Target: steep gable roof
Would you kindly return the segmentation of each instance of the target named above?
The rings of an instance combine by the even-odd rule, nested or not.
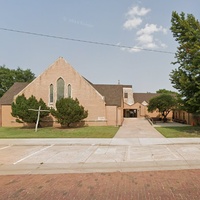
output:
[[[21,95],[23,94],[27,97],[31,96],[33,94],[37,99],[42,98],[45,103],[49,103],[49,87],[52,83],[56,87],[58,78],[62,78],[65,81],[66,87],[65,95],[63,96],[68,96],[67,89],[68,85],[71,85],[72,89],[72,94],[73,98],[78,98],[80,102],[84,100],[85,101],[84,99],[88,99],[92,96],[94,102],[94,98],[95,98],[105,105],[105,102],[103,97],[93,86],[93,84],[86,79],[77,72],[63,57],[59,57],[56,61],[49,66],[46,70],[37,77],[25,88],[20,91],[17,95]],[[54,101],[56,101],[56,92],[57,90],[55,88],[55,96]],[[86,90],[88,92],[83,92]],[[40,89],[37,88],[39,87]],[[40,92],[43,91],[42,93]],[[86,95],[88,96],[83,96]]]
[[[160,95],[156,93],[133,93],[133,96],[135,103],[141,103],[145,101],[148,103],[149,103],[149,100],[154,97]]]
[[[106,105],[115,106],[121,106],[121,104],[123,96],[123,87],[133,87],[130,85],[113,85],[97,84],[93,84],[93,86],[101,95],[105,97],[105,99]]]
[[[29,84],[30,83],[24,82],[18,82],[14,83],[11,87],[0,99],[0,105],[11,105],[13,101],[15,95],[17,94]]]

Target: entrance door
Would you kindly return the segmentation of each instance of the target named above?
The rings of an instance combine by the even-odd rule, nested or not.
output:
[[[124,117],[127,118],[137,118],[137,109],[124,109]]]

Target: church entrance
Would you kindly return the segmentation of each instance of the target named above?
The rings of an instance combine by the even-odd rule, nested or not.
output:
[[[137,109],[124,109],[124,118],[137,118]]]

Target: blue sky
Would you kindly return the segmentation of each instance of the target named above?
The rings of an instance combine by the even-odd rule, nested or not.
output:
[[[24,69],[30,68],[36,75],[40,74],[60,56],[64,57],[78,72],[92,82],[98,84],[117,84],[119,79],[121,84],[128,84],[133,85],[134,92],[154,92],[159,89],[166,88],[164,89],[174,90],[169,79],[169,73],[176,67],[171,64],[174,60],[174,54],[149,51],[148,50],[152,50],[168,52],[176,52],[177,45],[169,29],[171,25],[171,17],[172,11],[182,12],[193,14],[195,18],[200,20],[200,14],[199,10],[200,4],[200,0],[170,0],[166,1],[156,0],[81,0],[17,0],[0,0],[0,28],[4,28],[37,33],[81,40],[119,45],[118,47],[114,47],[73,41],[56,39],[0,30],[0,65],[5,65],[10,68],[15,68],[20,67]],[[120,46],[125,46],[134,47],[131,49],[121,48]],[[140,50],[137,48],[147,49],[147,50]]]

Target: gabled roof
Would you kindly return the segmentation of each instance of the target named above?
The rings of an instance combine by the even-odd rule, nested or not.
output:
[[[149,102],[149,100],[154,97],[159,95],[161,94],[155,93],[133,93],[134,102],[137,103],[143,103],[141,102],[146,101],[148,104]]]
[[[122,100],[123,96],[123,88],[126,87],[133,87],[130,85],[113,85],[97,84],[92,84],[95,89],[103,96],[105,97],[105,99],[106,105],[113,106],[119,106],[120,108]]]
[[[16,95],[30,83],[24,82],[17,82],[13,84],[10,88],[0,99],[0,105],[11,105],[13,101],[15,95]]]
[[[132,88],[132,85],[124,85],[116,84],[118,85],[109,84],[111,85],[105,84],[94,84],[88,80],[84,77],[83,77],[86,81],[94,87],[105,99],[106,105],[111,106],[119,106],[120,108],[123,96],[123,88]]]

